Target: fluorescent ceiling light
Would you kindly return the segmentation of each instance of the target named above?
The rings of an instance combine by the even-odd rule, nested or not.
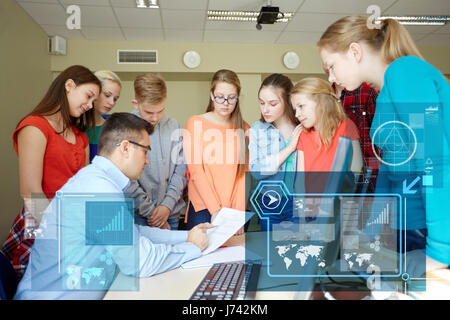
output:
[[[409,25],[445,25],[447,21],[450,21],[450,16],[382,16],[377,19],[378,21],[380,20],[391,19],[397,20],[400,24]]]
[[[136,4],[137,8],[146,8],[144,9],[151,8],[159,8],[158,0],[136,0]]]
[[[207,19],[215,21],[225,21],[256,22],[260,12],[248,11],[235,11],[213,10],[207,10]],[[288,22],[294,16],[294,12],[287,12],[283,13],[279,13],[276,22]]]

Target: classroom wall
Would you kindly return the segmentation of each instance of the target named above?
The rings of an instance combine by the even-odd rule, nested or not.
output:
[[[23,203],[19,196],[19,185],[17,156],[14,150],[12,140],[12,133],[19,120],[33,109],[42,97],[51,82],[50,57],[47,52],[47,41],[48,37],[45,33],[14,0],[0,0],[0,104],[2,112],[0,119],[0,144],[2,156],[0,162],[0,175],[2,179],[0,186],[1,211],[0,218],[0,245],[2,245],[16,216],[21,208]]]

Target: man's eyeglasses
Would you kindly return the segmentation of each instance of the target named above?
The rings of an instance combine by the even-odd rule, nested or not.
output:
[[[238,102],[239,98],[237,97],[230,97],[226,98],[222,96],[215,96],[214,94],[214,101],[220,104],[224,104],[226,100],[229,105],[234,105]]]
[[[146,149],[147,152],[151,151],[151,147],[150,146],[146,146],[130,140],[125,140],[128,141],[130,143],[140,147]],[[115,146],[120,146],[121,143],[116,143]]]

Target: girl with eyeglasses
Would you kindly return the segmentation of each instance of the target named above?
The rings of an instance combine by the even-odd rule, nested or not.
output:
[[[236,73],[229,70],[220,70],[215,73],[211,82],[209,102],[205,113],[189,118],[186,125],[183,143],[189,179],[188,184],[188,190],[189,202],[186,216],[187,230],[200,223],[213,221],[220,209],[225,207],[245,211],[245,172],[247,168],[247,145],[245,132],[250,127],[242,118],[239,102],[239,96],[241,88],[240,81]],[[242,227],[238,234],[244,233]]]
[[[88,137],[84,132],[89,128],[94,126],[93,102],[98,96],[101,89],[101,84],[97,77],[88,69],[82,66],[71,66],[59,74],[52,83],[46,94],[38,105],[25,117],[20,121],[13,134],[14,147],[18,155],[19,165],[20,194],[24,201],[24,207],[15,220],[2,249],[3,253],[9,258],[17,274],[21,278],[27,266],[31,248],[38,229],[41,216],[43,211],[59,189],[74,175],[82,168],[89,163],[89,152]]]

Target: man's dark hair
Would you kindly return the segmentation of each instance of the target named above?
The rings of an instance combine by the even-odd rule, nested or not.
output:
[[[98,155],[110,155],[116,147],[116,144],[120,143],[124,140],[130,140],[136,142],[142,138],[142,130],[145,130],[149,135],[153,133],[154,128],[151,124],[135,115],[123,112],[118,112],[110,115],[102,126],[98,141]]]

